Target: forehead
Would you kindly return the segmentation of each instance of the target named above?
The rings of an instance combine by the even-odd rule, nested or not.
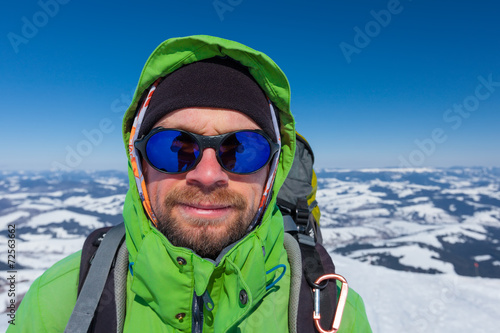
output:
[[[210,108],[204,108],[195,107],[177,110],[168,114],[158,121],[153,127],[176,128],[181,129],[195,133],[205,135],[215,135],[245,129],[261,129],[250,117],[238,111],[233,110]]]

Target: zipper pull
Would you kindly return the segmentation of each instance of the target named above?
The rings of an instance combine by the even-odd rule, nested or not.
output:
[[[207,290],[206,290],[202,296],[203,302],[207,311],[211,312],[214,308],[214,304],[213,301],[210,296]]]

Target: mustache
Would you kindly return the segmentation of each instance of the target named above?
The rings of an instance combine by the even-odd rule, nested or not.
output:
[[[171,191],[164,199],[164,206],[171,208],[178,204],[193,205],[204,205],[225,206],[229,206],[234,209],[241,210],[245,210],[247,206],[245,198],[240,194],[225,188],[218,187],[209,192],[206,192],[195,186],[186,186],[188,187],[177,188]]]

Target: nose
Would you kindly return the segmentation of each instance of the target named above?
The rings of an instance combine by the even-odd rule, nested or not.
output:
[[[227,185],[229,179],[228,175],[219,163],[216,157],[216,153],[214,149],[210,148],[206,148],[203,152],[202,158],[195,168],[186,174],[186,180],[188,185],[193,185],[205,188],[209,188],[223,186]]]

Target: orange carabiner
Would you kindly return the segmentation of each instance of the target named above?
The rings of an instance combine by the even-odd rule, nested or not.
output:
[[[322,328],[320,322],[321,317],[320,310],[320,289],[313,288],[314,300],[314,306],[313,317],[317,330],[321,333],[336,333],[339,329],[347,297],[348,291],[348,285],[346,280],[343,276],[336,274],[325,274],[317,279],[314,284],[319,285],[322,281],[327,280],[338,280],[342,282],[341,290],[339,298],[332,325],[332,329],[328,331]]]

